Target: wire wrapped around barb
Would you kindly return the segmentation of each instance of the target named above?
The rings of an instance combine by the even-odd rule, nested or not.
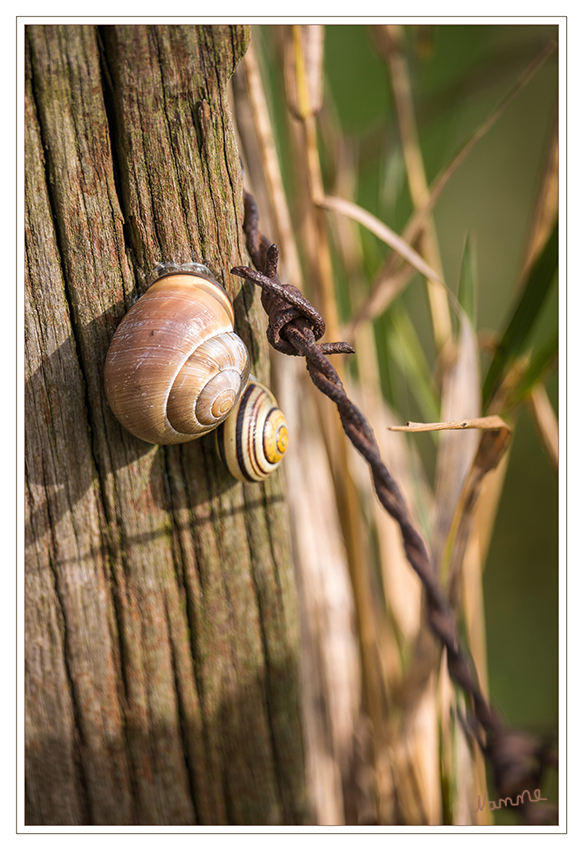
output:
[[[282,353],[294,356],[301,354],[281,331],[288,326],[294,326],[304,330],[310,328],[316,341],[322,337],[326,328],[323,317],[313,307],[296,287],[290,284],[283,284],[279,279],[277,272],[279,253],[277,246],[271,243],[259,232],[257,204],[250,194],[245,193],[245,227],[248,249],[257,271],[244,266],[232,268],[232,273],[250,280],[262,288],[261,301],[269,319],[267,337],[271,345]],[[324,344],[319,347],[323,354],[344,353],[354,353],[354,349],[346,343]]]
[[[497,789],[503,799],[539,789],[543,762],[550,763],[548,749],[523,732],[509,729],[484,697],[473,673],[473,665],[462,649],[455,614],[440,585],[437,571],[431,561],[424,540],[415,526],[399,487],[382,461],[373,430],[360,410],[347,396],[339,376],[325,355],[339,353],[354,353],[354,349],[346,343],[318,343],[325,331],[325,321],[295,286],[281,283],[277,274],[278,248],[259,232],[257,207],[251,195],[245,192],[245,229],[248,249],[257,271],[245,266],[234,267],[231,272],[262,287],[262,303],[269,317],[268,340],[275,349],[286,354],[305,357],[309,374],[314,384],[337,405],[344,431],[355,447],[369,464],[376,493],[382,505],[399,524],[407,559],[422,581],[427,597],[428,620],[431,628],[446,650],[449,674],[472,700],[473,718],[470,710],[472,732],[492,763]],[[526,822],[536,819],[528,800],[520,807]],[[554,809],[548,808],[547,818],[554,817]]]

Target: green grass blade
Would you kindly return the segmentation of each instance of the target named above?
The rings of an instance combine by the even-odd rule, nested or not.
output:
[[[463,251],[458,289],[458,302],[466,314],[475,331],[476,328],[477,284],[477,254],[474,236],[469,231],[466,237]]]
[[[508,396],[505,407],[511,407],[523,401],[530,393],[535,385],[544,379],[546,375],[556,362],[558,355],[558,327],[542,344],[532,356],[530,363],[519,381]]]
[[[400,370],[426,421],[437,421],[439,417],[440,403],[426,358],[414,327],[407,313],[401,305],[395,304],[392,308],[390,314],[390,321],[392,325],[392,330],[387,337],[388,350],[392,361]]]
[[[483,386],[483,397],[485,409],[492,398],[509,366],[522,351],[529,334],[533,327],[553,281],[558,266],[558,224],[557,222],[546,244],[530,272],[514,312],[495,352]]]

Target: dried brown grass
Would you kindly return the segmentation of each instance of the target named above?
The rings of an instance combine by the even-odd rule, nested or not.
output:
[[[271,28],[283,61],[288,112],[286,130],[294,164],[293,213],[285,191],[261,68],[261,38],[256,35],[233,81],[233,97],[246,184],[258,200],[262,231],[280,246],[282,278],[302,289],[326,317],[329,340],[345,333],[355,345],[359,380],[347,375],[342,363],[334,364],[375,430],[383,458],[403,491],[418,525],[425,530],[445,587],[460,611],[479,682],[486,693],[488,686],[482,572],[505,474],[510,429],[504,421],[481,420],[481,383],[478,339],[470,321],[455,304],[458,332],[452,327],[451,296],[444,288],[439,246],[430,213],[450,176],[548,56],[548,50],[531,65],[458,154],[429,187],[420,150],[408,70],[399,27],[376,28],[394,94],[408,182],[414,213],[401,236],[354,203],[353,151],[328,110],[321,127],[335,184],[333,195],[325,194],[318,145],[318,115],[324,98],[321,27],[287,26]],[[421,588],[404,555],[398,529],[376,501],[364,461],[348,446],[333,406],[314,391],[303,368],[291,358],[273,357],[273,382],[290,424],[290,446],[285,471],[302,620],[303,648],[303,702],[309,791],[315,823],[462,824],[491,822],[489,811],[474,813],[476,796],[488,793],[483,755],[465,727],[465,700],[451,683],[445,663],[425,622]],[[383,398],[373,320],[410,281],[414,268],[426,275],[435,349],[438,354],[442,422],[464,421],[472,427],[446,429],[437,442],[435,484],[428,485],[411,436],[388,432],[400,419]],[[551,150],[525,261],[527,266],[551,225],[556,159]],[[374,285],[366,287],[356,221],[374,232],[392,248]],[[556,418],[540,384],[531,393],[530,407],[552,456],[556,459]],[[347,296],[354,310],[349,324],[341,331],[333,270],[333,254],[341,259],[353,282]]]

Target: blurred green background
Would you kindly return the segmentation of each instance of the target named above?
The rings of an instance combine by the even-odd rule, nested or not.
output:
[[[512,725],[556,737],[558,714],[558,479],[538,439],[528,412],[521,410],[514,435],[509,466],[484,577],[491,698]],[[558,63],[555,51],[452,177],[437,205],[434,215],[447,286],[456,291],[465,237],[471,232],[477,252],[477,330],[503,332],[513,304],[557,113]],[[513,84],[524,69],[557,33],[555,26],[523,25],[479,25],[405,26],[406,49],[421,146],[427,177],[430,183]],[[332,25],[326,27],[325,48],[326,89],[323,119],[333,121],[357,154],[356,201],[400,233],[412,211],[407,186],[390,82],[372,27]],[[376,323],[378,340],[391,333],[393,319],[405,310],[424,345],[429,375],[435,364],[425,285],[419,276]],[[385,394],[404,420],[427,418],[427,411],[387,349],[382,367]],[[543,340],[557,325],[558,289],[556,280],[530,341]],[[386,254],[386,246],[368,233],[362,235],[366,271],[372,281]],[[285,105],[280,76],[272,75],[271,103],[282,127]],[[259,38],[274,67],[281,61],[270,27],[262,27]],[[337,280],[343,320],[349,319],[349,280]],[[418,442],[431,475],[434,442],[429,437]],[[284,141],[280,141],[285,180],[294,168]],[[545,384],[556,412],[557,408],[557,372]],[[326,164],[325,139],[321,157]]]

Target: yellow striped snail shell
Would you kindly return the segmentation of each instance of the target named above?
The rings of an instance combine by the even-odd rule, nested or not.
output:
[[[226,292],[205,266],[193,262],[180,266],[167,262],[157,267],[154,276],[155,281],[124,317],[113,338],[107,355],[104,374],[106,395],[112,411],[123,426],[140,439],[157,444],[172,444],[190,441],[217,427],[228,415],[239,399],[248,382],[250,362],[246,346],[233,330],[234,313]]]
[[[243,481],[261,481],[275,470],[285,454],[288,442],[288,434],[286,420],[274,397],[268,389],[253,378],[251,378],[237,405],[229,416],[216,430],[216,443],[218,452],[224,464],[234,477]]]

